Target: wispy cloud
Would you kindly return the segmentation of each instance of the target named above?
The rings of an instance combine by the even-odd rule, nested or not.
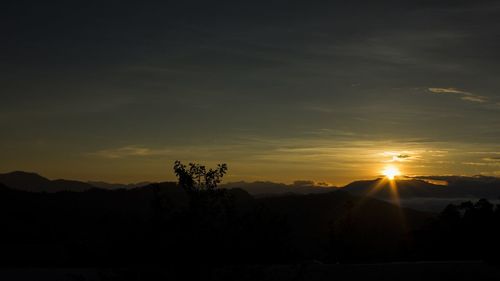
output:
[[[412,156],[405,154],[401,154],[396,156],[394,156],[398,159],[404,159],[409,158]]]
[[[435,94],[452,94],[460,96],[460,100],[461,99],[465,101],[483,103],[488,101],[487,97],[486,97],[479,95],[466,91],[455,88],[428,88],[428,91]]]
[[[470,95],[471,93],[461,90],[454,88],[428,88],[429,91],[433,93],[444,94],[457,94]]]
[[[383,158],[387,158],[389,157],[391,159],[383,160],[384,163],[395,162],[412,162],[416,160],[420,160],[421,158],[420,153],[421,155],[422,151],[414,150],[416,151],[405,151],[401,152],[393,151],[386,151],[380,154]]]
[[[465,165],[478,166],[500,166],[500,163],[498,162],[463,162],[461,163]]]
[[[161,150],[157,150],[148,148],[141,146],[130,145],[118,148],[100,150],[96,152],[90,153],[89,155],[110,159],[116,159],[128,157],[144,157],[149,156],[168,155],[171,151],[166,149]]]
[[[465,96],[460,98],[462,99],[462,100],[474,102],[478,102],[483,103],[487,101],[487,99],[483,96]]]
[[[495,157],[487,157],[482,159],[482,160],[490,162],[499,162],[500,164],[500,157],[493,156]]]
[[[433,173],[476,174],[480,173],[489,174],[498,169],[500,153],[496,144],[485,144],[479,147],[475,144],[440,142],[416,142],[412,139],[384,140],[370,140],[346,138],[340,138],[336,135],[303,135],[289,138],[250,134],[226,139],[222,142],[157,145],[142,143],[123,144],[94,151],[85,154],[93,160],[108,161],[127,167],[131,166],[164,165],[178,159],[184,162],[192,161],[212,165],[222,162],[230,165],[231,174],[227,178],[233,180],[271,180],[289,182],[293,179],[310,179],[337,184],[345,184],[352,180],[377,176],[382,168],[388,164],[396,165],[406,175],[423,175]]]

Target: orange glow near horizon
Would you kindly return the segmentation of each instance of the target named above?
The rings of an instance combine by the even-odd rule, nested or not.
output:
[[[391,165],[390,166],[386,166],[382,171],[382,173],[387,179],[391,180],[391,181],[395,179],[396,176],[400,176],[401,174],[400,170],[396,167]]]

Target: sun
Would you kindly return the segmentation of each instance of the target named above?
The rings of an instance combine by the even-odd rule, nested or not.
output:
[[[386,166],[382,172],[383,175],[390,180],[394,180],[396,176],[402,175],[399,169],[397,167],[393,166]]]

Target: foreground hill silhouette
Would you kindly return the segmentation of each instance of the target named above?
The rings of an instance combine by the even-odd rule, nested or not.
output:
[[[136,188],[109,190],[91,187],[72,188],[74,181],[61,181],[68,186],[54,188],[54,182],[34,174],[18,172],[2,175],[0,183],[0,220],[5,228],[0,234],[0,263],[8,265],[118,266],[144,264],[185,264],[196,256],[197,264],[223,265],[292,263],[316,260],[325,263],[350,263],[413,260],[481,260],[496,261],[496,238],[500,233],[500,208],[485,199],[449,206],[438,215],[417,211],[379,200],[375,197],[386,200],[392,196],[396,186],[401,200],[467,195],[452,186],[435,185],[422,180],[400,180],[392,182],[383,179],[355,182],[339,190],[313,186],[308,182],[280,186],[278,190],[321,191],[314,194],[276,194],[254,197],[242,188],[225,189],[218,186],[228,167],[221,163],[215,170],[193,163],[188,167],[177,161],[173,167],[180,183],[158,183]],[[496,189],[493,185],[488,187],[491,193]]]
[[[317,258],[334,262],[355,260],[360,261],[376,261],[391,260],[405,251],[409,241],[407,236],[412,230],[420,228],[431,218],[430,214],[409,209],[401,209],[391,204],[378,200],[353,196],[341,190],[322,194],[296,195],[277,196],[258,200],[265,206],[274,212],[285,216],[288,220],[292,229],[291,236],[293,242],[308,259]]]
[[[157,262],[158,252],[165,247],[183,257],[182,249],[198,250],[180,237],[189,237],[197,231],[189,226],[189,233],[173,223],[178,220],[189,215],[189,199],[187,193],[172,182],[127,190],[108,190],[92,189],[82,192],[35,193],[0,187],[0,219],[5,227],[0,237],[3,250],[0,259],[3,264],[15,263],[42,264],[99,264]],[[366,200],[352,196],[345,192],[335,192],[313,195],[296,195],[271,198],[255,199],[241,189],[228,190],[232,200],[232,217],[235,230],[231,224],[220,229],[234,235],[212,238],[219,243],[227,243],[227,248],[221,246],[215,254],[220,261],[259,263],[268,258],[339,260],[375,260],[393,257],[398,255],[407,232],[422,225],[431,215],[409,210],[400,210],[395,206],[374,199]],[[159,214],[155,204],[160,199],[168,205],[167,216],[178,213],[160,227],[166,232],[179,232],[179,236],[162,235],[160,242],[154,238]],[[353,248],[339,248],[337,239],[348,235],[351,242],[357,241]],[[401,213],[406,218],[406,224],[401,223]],[[179,249],[172,249],[174,240]],[[234,253],[234,246],[242,251]],[[279,251],[286,251],[286,257]]]
[[[337,190],[315,194],[272,194],[272,196],[254,197],[241,188],[226,189],[216,187],[226,168],[219,165],[220,170],[205,170],[202,166],[193,165],[190,170],[179,162],[179,183],[158,183],[136,188],[111,190],[92,188],[81,191],[35,192],[26,185],[16,185],[31,192],[10,188],[0,182],[0,221],[3,227],[0,233],[0,264],[5,267],[121,268],[107,272],[100,272],[101,280],[299,280],[371,278],[395,280],[402,276],[409,280],[443,280],[443,276],[491,279],[499,271],[481,261],[493,264],[498,262],[500,227],[500,208],[484,199],[449,206],[438,215],[399,207],[372,197],[365,191],[377,181],[361,182],[351,185],[352,191]],[[434,185],[421,186],[420,180],[400,183],[403,196],[432,196]],[[35,184],[48,182],[35,175],[30,175]],[[200,185],[202,177],[194,177],[192,172],[208,176],[208,180]],[[35,270],[29,279],[38,279],[40,273]],[[470,262],[432,262],[449,260]],[[413,261],[432,261],[423,263],[410,263]],[[384,270],[395,271],[388,275]],[[400,263],[378,264],[396,261]]]

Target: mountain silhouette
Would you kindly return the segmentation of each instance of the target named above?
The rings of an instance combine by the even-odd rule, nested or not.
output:
[[[130,189],[139,187],[143,187],[152,184],[152,182],[143,182],[128,184],[113,183],[109,183],[101,181],[88,181],[87,184],[89,184],[95,187],[105,189],[111,190],[118,189]]]
[[[7,187],[1,183],[0,184],[0,192],[7,192],[11,190],[11,189]]]
[[[295,195],[288,195],[264,198],[259,199],[259,202],[274,212],[284,215],[288,220],[291,226],[293,243],[308,257],[319,256],[328,256],[328,251],[339,251],[339,249],[330,249],[337,245],[331,245],[332,232],[340,232],[336,234],[342,236],[344,243],[353,242],[350,249],[343,249],[353,255],[368,260],[396,254],[404,239],[405,234],[420,227],[432,216],[428,213],[398,207],[380,200],[355,196],[340,190],[321,194]],[[372,253],[377,253],[377,257]]]
[[[330,192],[337,188],[328,186],[328,187],[316,185],[312,182],[308,181],[297,181],[292,184],[277,183],[269,181],[263,181],[247,182],[242,181],[238,182],[231,182],[220,186],[223,188],[229,189],[234,188],[241,188],[249,193],[254,196],[261,197],[266,197],[287,194],[300,194],[323,193]]]
[[[407,180],[396,180],[390,181],[384,178],[377,178],[379,179],[372,180],[356,181],[349,184],[341,189],[352,194],[365,196],[368,195],[387,200],[392,199],[396,191],[400,199],[405,199],[409,198],[426,197],[440,198],[447,197],[459,197],[460,193],[446,186],[433,184],[422,180],[411,179]]]
[[[392,181],[382,178],[353,182],[340,189],[356,196],[367,196],[379,199],[413,209],[432,212],[440,212],[449,204],[457,204],[464,201],[476,201],[482,198],[493,200],[497,200],[500,196],[500,182],[498,178],[486,177],[447,177],[426,177],[397,179]],[[431,183],[436,181],[445,183],[445,185]]]
[[[424,180],[436,180],[443,181],[447,183],[447,187],[455,192],[459,193],[461,196],[468,197],[496,199],[500,197],[500,178],[488,176],[476,175],[478,176],[432,176],[418,177]]]
[[[13,189],[34,192],[50,192],[71,191],[80,192],[91,189],[96,188],[90,184],[78,181],[60,179],[56,180],[50,180],[39,175],[35,173],[31,173],[19,171],[15,171],[10,173],[0,174],[0,182],[6,186]]]
[[[500,195],[500,179],[495,177],[479,176],[470,177],[460,176],[421,176],[423,177],[397,179],[393,181],[397,189],[400,199],[431,198],[477,198],[498,199]],[[340,190],[346,191],[354,195],[364,196],[368,195],[380,199],[388,200],[392,199],[391,182],[384,178],[378,178],[373,180],[367,180],[355,181],[342,187],[318,185],[311,181],[297,181],[291,184],[278,183],[269,181],[246,182],[242,181],[222,184],[221,188],[230,189],[239,188],[256,197],[264,197],[279,196],[289,194],[317,194]],[[80,192],[95,188],[110,190],[121,189],[131,189],[148,186],[155,183],[144,182],[129,184],[118,184],[99,181],[90,181],[86,182],[62,179],[50,180],[35,173],[17,171],[8,173],[0,174],[0,182],[6,186],[13,189],[35,192],[47,192],[72,191]],[[446,185],[434,184],[434,180],[447,183]]]
[[[107,190],[101,189],[90,189],[80,192],[66,192],[46,193],[22,191],[0,186],[0,218],[4,223],[5,230],[0,236],[0,241],[9,241],[17,245],[29,245],[19,258],[34,264],[40,263],[39,252],[29,253],[41,248],[62,249],[60,254],[53,252],[41,256],[51,259],[46,262],[67,264],[72,260],[79,264],[88,262],[105,264],[112,261],[139,262],[145,251],[153,251],[156,245],[145,247],[151,238],[151,223],[155,221],[155,203],[159,198],[167,208],[167,214],[180,214],[179,218],[188,219],[190,202],[187,192],[175,183],[167,182],[130,189]],[[235,223],[242,226],[231,230],[241,234],[234,236],[227,233],[228,245],[238,245],[244,249],[269,249],[273,244],[268,241],[286,241],[290,237],[289,247],[297,258],[317,258],[334,260],[356,258],[362,260],[374,260],[396,255],[405,240],[405,233],[420,226],[430,215],[426,213],[405,209],[374,199],[364,199],[342,191],[305,195],[285,195],[257,199],[242,189],[227,189],[233,203],[231,210]],[[289,225],[289,236],[269,236],[270,228],[280,224]],[[350,248],[334,249],[333,237],[342,236]],[[167,234],[183,222],[167,226]],[[0,261],[10,261],[9,257],[0,253]],[[241,252],[239,258],[246,259],[245,252]],[[254,237],[255,230],[259,234],[259,240]],[[71,254],[69,262],[64,253]],[[181,242],[170,241],[171,246]],[[255,226],[249,223],[262,221]],[[85,248],[79,248],[80,243],[84,243]],[[92,256],[92,260],[86,260],[88,255]],[[338,253],[332,257],[332,252]]]
[[[109,190],[120,189],[131,189],[146,186],[152,184],[149,182],[143,182],[132,184],[120,184],[108,183],[100,181],[90,181],[86,182],[73,180],[62,179],[50,180],[36,173],[33,173],[21,171],[15,171],[8,173],[0,174],[0,182],[6,186],[13,189],[34,192],[47,192],[49,193],[65,191],[82,192],[91,189],[97,188]]]
[[[341,189],[352,194],[365,196],[369,195],[373,197],[388,200],[394,197],[394,190],[400,199],[427,198],[482,198],[495,199],[500,196],[500,182],[498,179],[494,180],[488,177],[488,181],[479,180],[472,180],[468,177],[460,177],[459,180],[455,177],[452,178],[456,180],[449,181],[448,185],[439,185],[428,182],[423,179],[399,179],[392,181],[383,178],[379,178],[374,180],[356,181],[349,184]],[[440,178],[443,180],[446,178]]]

